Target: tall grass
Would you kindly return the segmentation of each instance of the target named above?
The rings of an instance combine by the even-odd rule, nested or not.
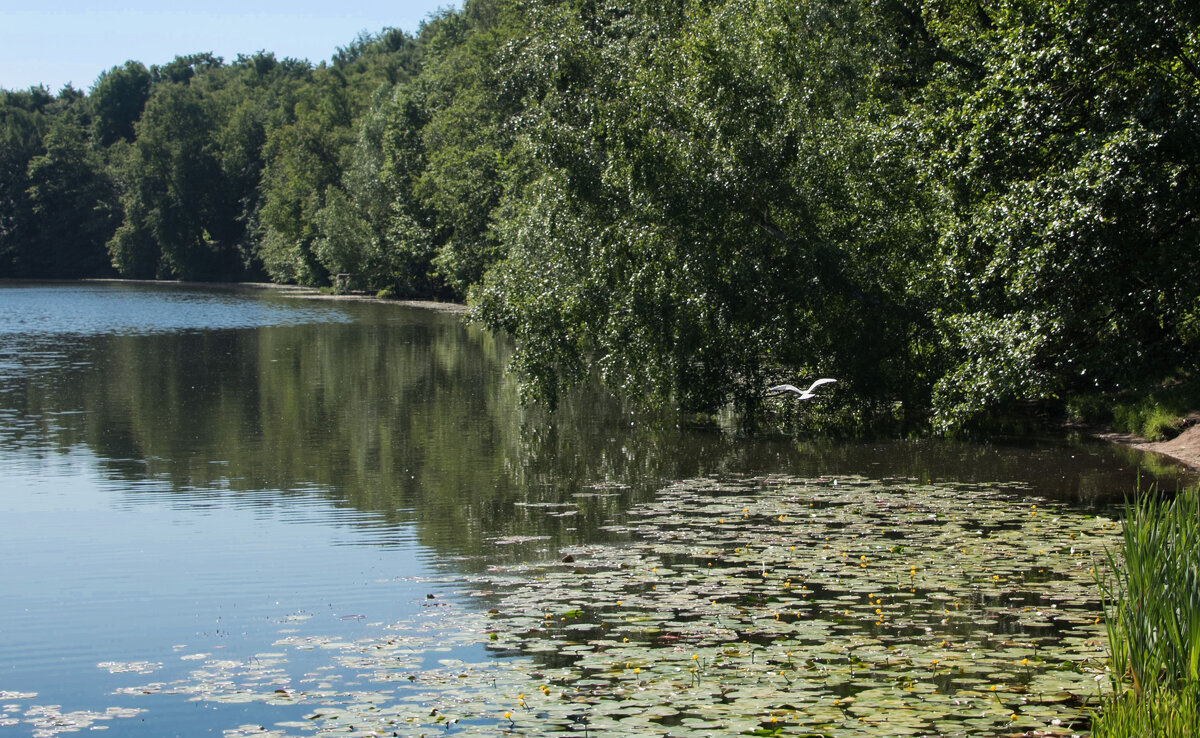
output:
[[[1067,412],[1071,419],[1091,424],[1110,424],[1115,430],[1135,434],[1152,441],[1161,441],[1176,437],[1186,426],[1186,416],[1200,406],[1200,378],[1180,377],[1155,389],[1139,393],[1077,395],[1067,401]]]
[[[1093,736],[1194,736],[1200,733],[1200,486],[1166,500],[1152,494],[1143,494],[1127,505],[1120,556],[1109,554],[1110,578],[1102,583],[1111,653],[1113,693],[1105,699],[1093,721]]]

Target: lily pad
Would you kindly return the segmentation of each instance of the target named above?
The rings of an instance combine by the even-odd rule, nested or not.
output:
[[[351,641],[289,632],[254,664],[208,660],[179,683],[143,685],[144,693],[171,692],[203,700],[322,704],[301,723],[231,733],[410,734],[444,731],[464,735],[636,734],[641,735],[770,734],[985,735],[1071,724],[1096,695],[1107,652],[1093,568],[1115,544],[1120,527],[1036,497],[1020,486],[939,484],[845,478],[770,478],[688,480],[665,487],[655,499],[626,511],[625,523],[605,527],[614,543],[570,546],[460,579],[458,596],[439,597],[439,607],[411,620],[387,624],[377,638]],[[328,653],[332,670],[289,679],[287,653]],[[459,647],[494,656],[471,662],[444,654]],[[543,514],[563,511],[554,505],[519,503]],[[542,537],[509,537],[498,544],[532,543]]]

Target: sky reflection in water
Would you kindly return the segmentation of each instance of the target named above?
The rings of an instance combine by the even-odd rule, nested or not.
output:
[[[28,734],[32,705],[61,705],[62,712],[123,707],[147,711],[111,724],[125,736],[218,733],[237,724],[298,719],[307,707],[196,702],[159,695],[151,701],[112,693],[121,687],[182,678],[197,666],[185,656],[254,660],[282,637],[378,638],[387,623],[428,615],[431,595],[453,599],[455,587],[430,584],[431,579],[479,574],[494,566],[555,557],[561,548],[608,540],[630,506],[650,501],[670,481],[713,475],[784,473],[806,478],[837,474],[971,482],[1024,481],[1034,491],[1078,504],[1104,504],[1155,472],[1174,485],[1174,472],[1150,458],[1098,444],[1029,443],[1005,446],[941,442],[801,443],[775,438],[749,438],[648,418],[593,390],[579,390],[553,416],[519,405],[504,341],[445,314],[385,305],[317,303],[260,292],[113,285],[0,285],[0,695],[0,733]],[[328,673],[329,657],[319,650],[292,653],[285,670],[297,681],[306,673]],[[97,667],[107,662],[162,664],[150,675]],[[537,515],[548,505],[565,505],[571,515]]]

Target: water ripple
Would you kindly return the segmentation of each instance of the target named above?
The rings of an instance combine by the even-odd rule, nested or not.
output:
[[[0,336],[55,336],[112,334],[131,335],[199,330],[230,329],[337,322],[348,322],[352,319],[335,305],[316,305],[282,297],[271,299],[257,293],[247,294],[233,289],[162,287],[151,285],[105,284],[84,284],[65,289],[60,285],[35,285],[4,285],[5,299],[0,305]],[[12,350],[0,344],[0,368],[11,359]],[[27,354],[19,349],[24,367],[29,367]]]

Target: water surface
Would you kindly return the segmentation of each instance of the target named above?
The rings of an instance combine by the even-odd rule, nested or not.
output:
[[[521,406],[514,381],[504,370],[510,349],[502,337],[463,324],[459,315],[388,305],[315,301],[269,292],[119,284],[8,284],[0,292],[0,734],[26,735],[70,722],[110,726],[122,735],[194,735],[303,719],[312,706],[217,701],[176,694],[130,695],[123,688],[184,678],[214,658],[268,664],[283,638],[377,639],[391,622],[429,616],[431,603],[470,604],[450,582],[525,561],[552,558],[563,548],[610,540],[628,510],[677,480],[719,476],[785,474],[805,479],[854,474],[865,478],[982,483],[1013,482],[1076,507],[1101,508],[1147,478],[1176,485],[1179,470],[1158,458],[1084,441],[828,443],[745,437],[675,419],[643,416],[593,388],[577,392],[553,415]],[[357,675],[318,649],[292,652],[286,664],[261,679],[293,687],[319,677],[353,682]],[[492,659],[481,646],[453,645],[456,658]],[[108,707],[131,711],[99,720]]]

